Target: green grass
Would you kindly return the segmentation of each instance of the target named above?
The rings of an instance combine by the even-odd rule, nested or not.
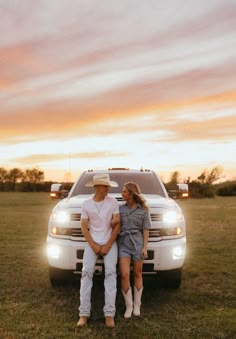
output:
[[[88,338],[232,338],[236,337],[236,267],[235,263],[236,241],[235,231],[236,221],[236,198],[222,198],[185,201],[181,203],[185,213],[188,225],[188,250],[181,288],[177,290],[169,290],[158,287],[154,279],[146,278],[144,282],[144,291],[142,303],[142,315],[140,319],[134,318],[126,321],[123,317],[124,305],[120,290],[117,296],[117,305],[116,326],[113,330],[105,328],[102,309],[103,305],[103,286],[100,280],[96,278],[93,293],[93,307],[92,314],[88,327],[78,330],[75,325],[78,319],[79,291],[77,286],[73,285],[58,289],[53,289],[48,281],[47,263],[45,253],[45,243],[47,231],[47,221],[55,201],[51,201],[47,193],[0,193],[0,258],[1,262],[0,283],[0,338]]]

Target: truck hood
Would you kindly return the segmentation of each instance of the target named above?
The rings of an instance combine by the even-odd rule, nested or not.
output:
[[[154,208],[155,207],[172,209],[177,207],[178,206],[176,202],[172,199],[167,197],[163,197],[158,195],[143,195],[147,203],[150,208]],[[86,200],[92,197],[94,195],[88,194],[90,195],[79,195],[71,197],[66,198],[60,201],[56,206],[58,208],[76,208],[81,207],[82,203]],[[124,202],[121,195],[113,194],[109,194],[109,196],[111,196],[117,199],[119,203],[120,204],[125,203]]]

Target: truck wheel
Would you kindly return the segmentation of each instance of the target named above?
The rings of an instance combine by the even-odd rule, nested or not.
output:
[[[163,271],[159,272],[160,274],[161,282],[163,287],[171,288],[173,289],[177,289],[180,287],[182,278],[182,268],[178,268],[180,269],[176,269],[167,271]]]
[[[66,274],[67,272],[65,270],[59,269],[49,266],[49,279],[51,284],[53,288],[64,286],[68,280],[68,274]]]

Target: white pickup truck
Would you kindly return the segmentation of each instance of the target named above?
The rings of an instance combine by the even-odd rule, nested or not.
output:
[[[47,247],[47,254],[49,269],[49,275],[52,286],[56,287],[62,283],[70,273],[81,274],[83,254],[86,241],[82,234],[80,225],[81,213],[81,206],[84,200],[89,198],[94,192],[94,188],[84,186],[97,173],[108,173],[111,179],[118,183],[120,187],[110,188],[109,195],[115,197],[120,204],[123,203],[121,194],[123,183],[131,181],[137,183],[148,204],[152,225],[149,236],[148,247],[148,258],[144,260],[143,271],[143,275],[159,275],[168,287],[177,288],[181,285],[182,269],[185,260],[186,250],[186,225],[184,216],[180,207],[174,199],[170,198],[160,178],[154,171],[146,170],[116,169],[100,170],[95,171],[91,170],[83,172],[71,189],[67,197],[58,202],[54,208],[50,217],[48,226]],[[185,198],[188,193],[188,189],[187,185],[183,184],[178,186],[174,196],[180,198]],[[103,260],[99,257],[95,269],[95,274],[99,274],[103,273]]]

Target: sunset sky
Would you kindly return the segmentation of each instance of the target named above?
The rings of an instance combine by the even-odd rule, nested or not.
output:
[[[8,169],[16,167],[23,169],[37,167],[45,172],[45,179],[58,181],[73,180],[85,169],[99,169],[111,167],[152,168],[167,181],[172,171],[179,171],[183,179],[189,176],[194,179],[204,170],[218,165],[223,166],[224,179],[236,179],[236,0],[208,0],[204,1],[182,0],[123,0],[117,1],[99,0],[0,0],[0,143],[1,167]]]

